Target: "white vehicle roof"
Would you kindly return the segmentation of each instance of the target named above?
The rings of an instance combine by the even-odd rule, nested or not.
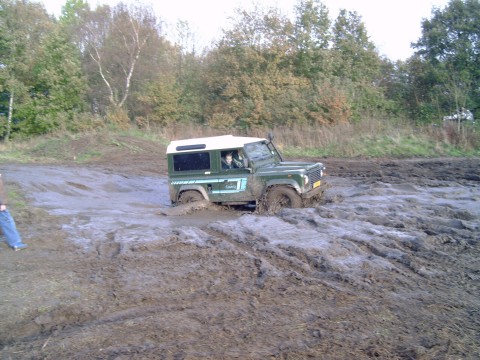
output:
[[[167,148],[167,154],[174,153],[180,153],[184,151],[194,151],[217,150],[238,148],[242,148],[246,144],[267,140],[265,138],[247,137],[242,137],[230,135],[224,135],[222,136],[218,136],[199,138],[194,138],[182,140],[177,140],[171,141]]]

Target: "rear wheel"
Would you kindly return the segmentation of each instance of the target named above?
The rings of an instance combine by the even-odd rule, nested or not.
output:
[[[179,204],[184,204],[196,202],[204,200],[204,199],[201,193],[197,191],[193,190],[187,190],[189,191],[182,192],[179,198],[178,203]]]
[[[302,200],[296,191],[292,188],[283,186],[273,187],[268,193],[266,199],[268,211],[272,213],[276,213],[283,208],[298,208],[302,207]]]

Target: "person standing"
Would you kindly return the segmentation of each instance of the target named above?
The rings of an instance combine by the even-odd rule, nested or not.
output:
[[[16,251],[26,248],[27,244],[23,243],[20,235],[17,229],[13,218],[7,208],[8,203],[8,199],[5,191],[2,176],[0,173],[0,226],[6,239],[9,246]]]

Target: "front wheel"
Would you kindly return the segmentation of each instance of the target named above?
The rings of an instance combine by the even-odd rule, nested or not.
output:
[[[273,187],[267,194],[266,200],[268,211],[272,213],[276,213],[283,208],[298,208],[302,207],[302,199],[294,189],[289,187],[281,186]]]
[[[184,204],[196,202],[204,200],[203,196],[200,192],[193,190],[187,190],[189,191],[182,192],[178,200],[178,204]]]

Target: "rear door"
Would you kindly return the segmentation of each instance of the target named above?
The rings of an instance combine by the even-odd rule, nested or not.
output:
[[[218,160],[214,152],[204,151],[196,152],[174,154],[172,157],[172,169],[169,169],[170,173],[170,186],[175,189],[175,194],[171,196],[174,202],[180,191],[193,190],[199,191],[201,187],[212,202],[219,202],[220,193],[219,189],[218,172],[218,167],[214,166]]]

